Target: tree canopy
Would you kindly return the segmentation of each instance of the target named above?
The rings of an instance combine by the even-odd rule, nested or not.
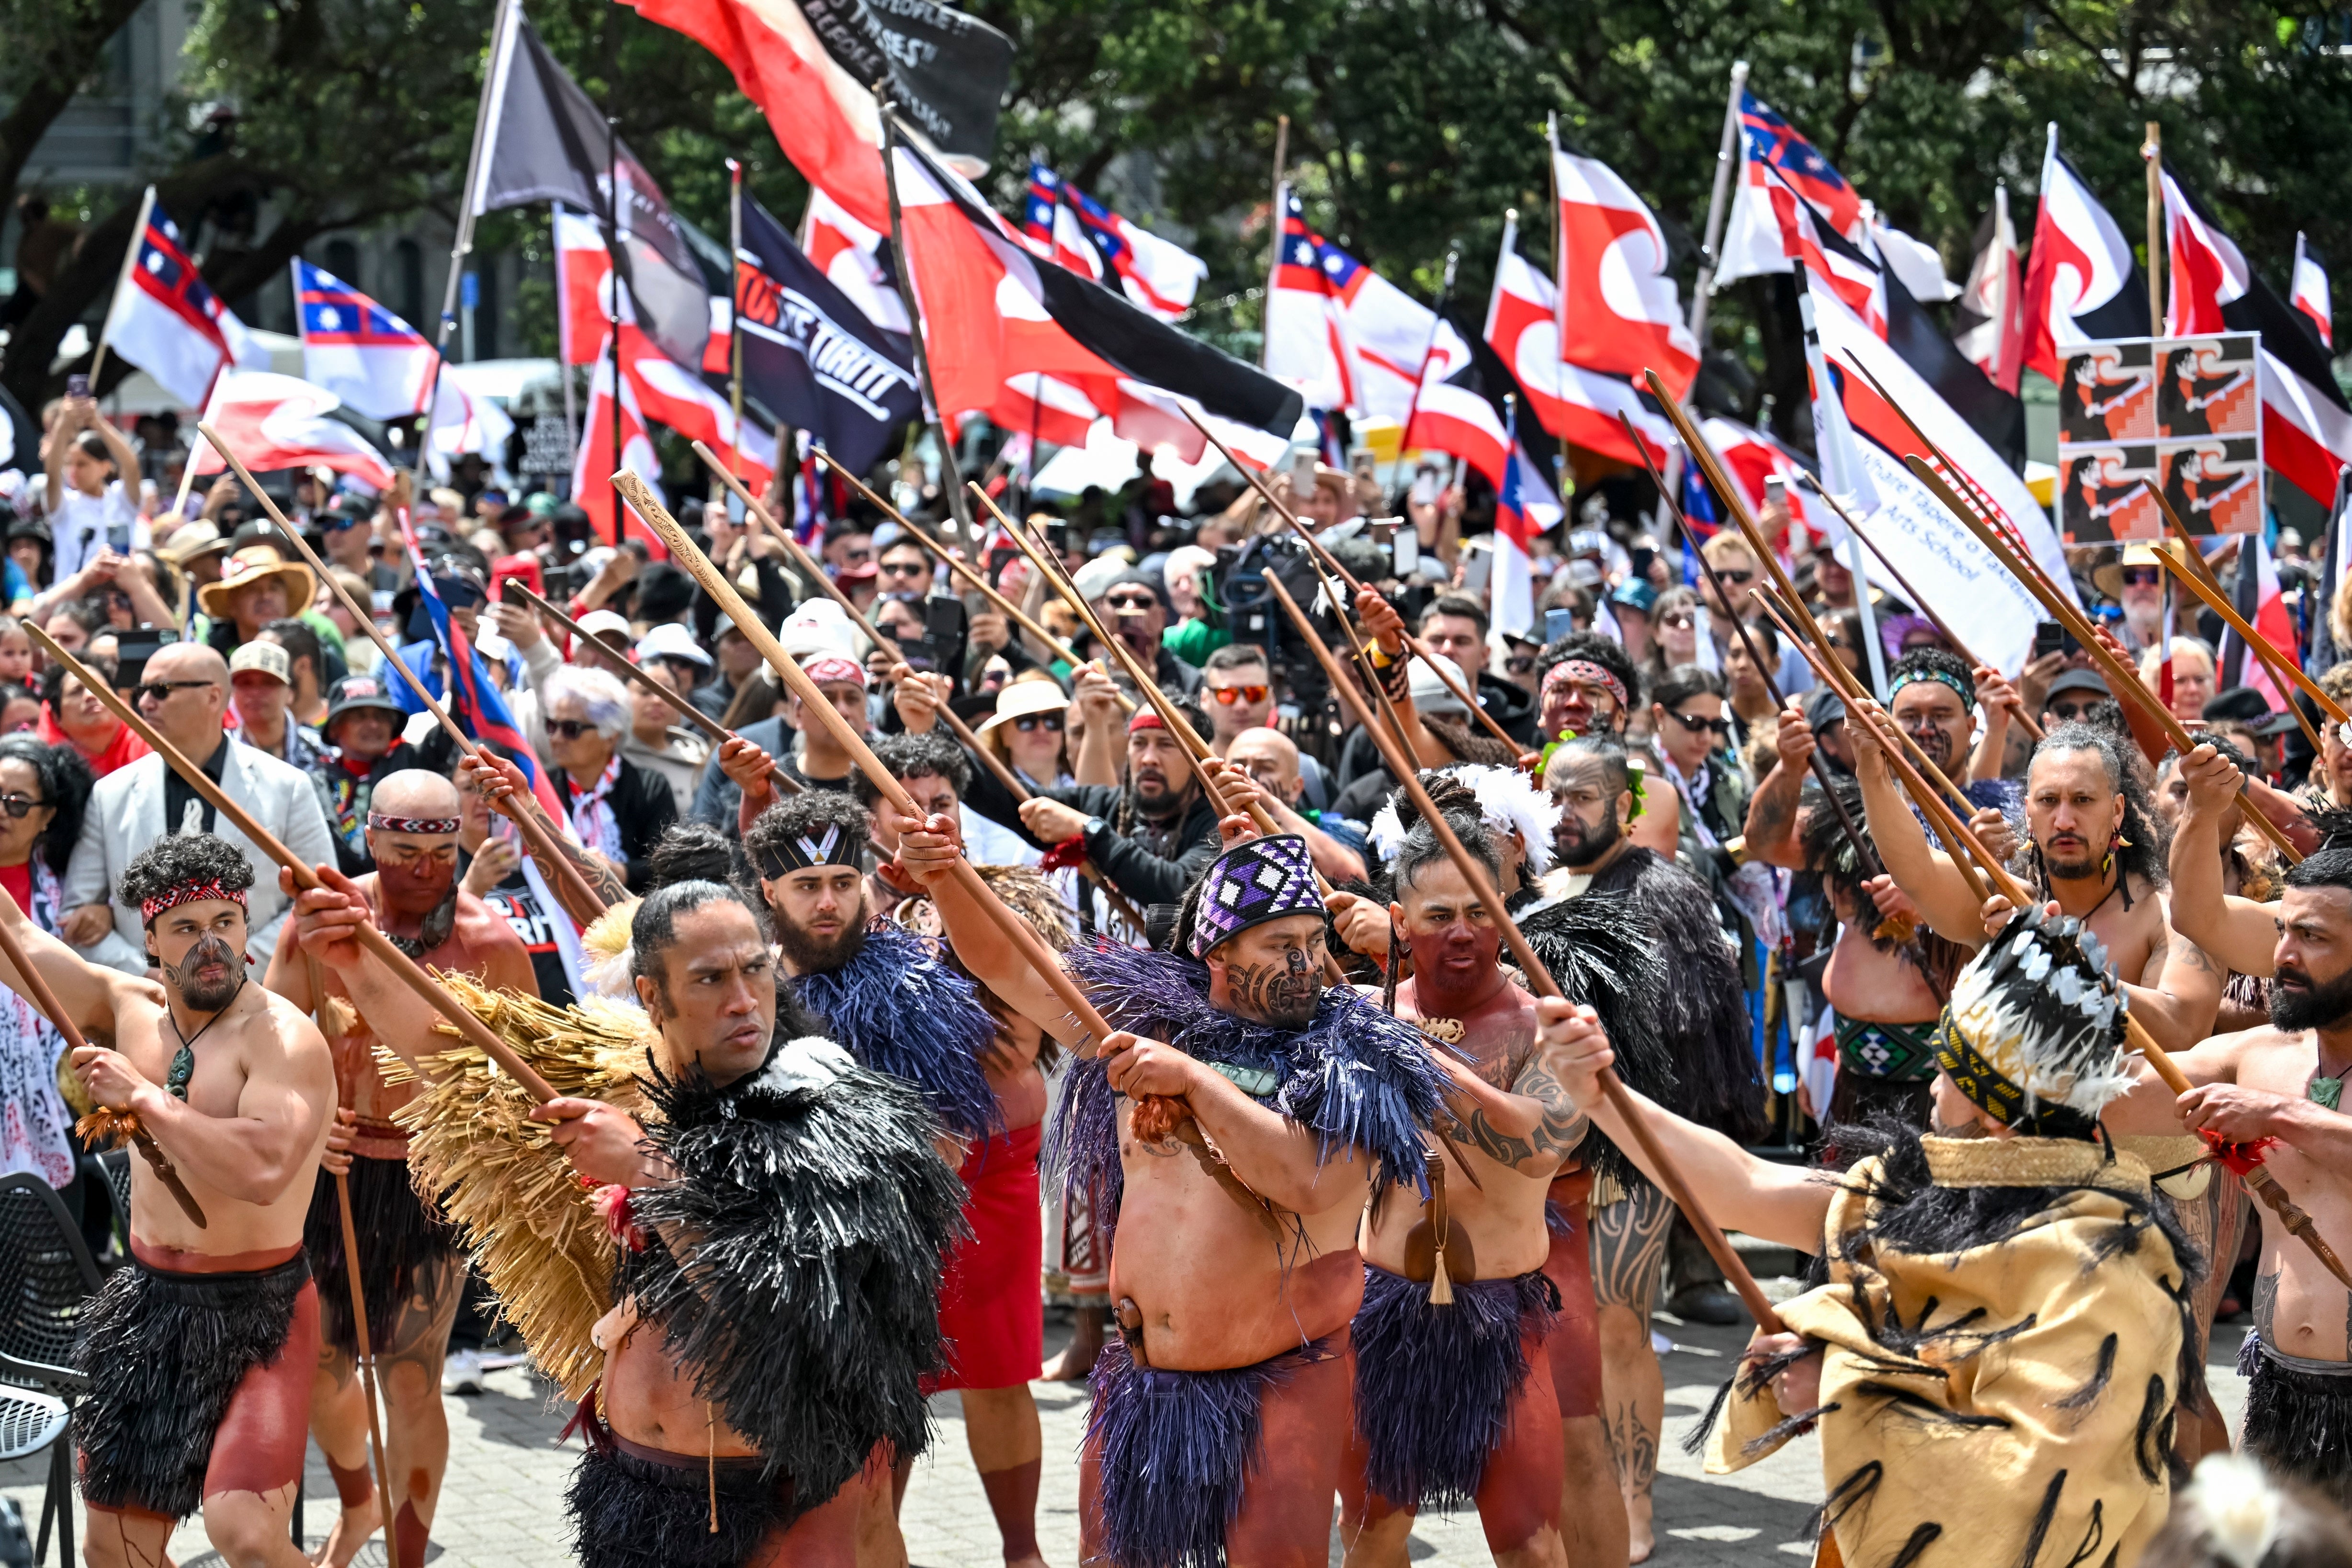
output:
[[[2161,123],[2166,154],[2231,227],[2257,267],[2282,287],[2298,229],[2319,254],[2352,267],[2352,172],[2334,152],[2352,143],[2352,12],[2242,0],[2056,0],[2023,7],[1964,0],[1603,0],[1580,6],[1517,0],[983,0],[971,6],[1020,46],[990,181],[1010,212],[1033,150],[1147,225],[1170,229],[1210,263],[1193,327],[1237,350],[1255,346],[1277,115],[1288,115],[1291,169],[1316,225],[1422,298],[1433,296],[1449,247],[1463,252],[1456,297],[1475,318],[1488,284],[1506,208],[1527,213],[1529,253],[1544,251],[1544,118],[1559,113],[1564,136],[1611,163],[1656,207],[1686,292],[1694,277],[1732,63],[1895,225],[1937,247],[1956,279],[1968,267],[1971,235],[2005,178],[2021,230],[2030,228],[2046,121],[2129,235],[2141,227],[2143,121]],[[225,298],[251,290],[322,234],[453,213],[478,89],[490,0],[198,0],[180,93],[152,110],[180,131],[156,183],[184,222],[205,214],[206,275]],[[724,232],[727,154],[746,160],[752,193],[790,221],[805,190],[718,59],[607,0],[533,0],[532,20],[694,222]],[[31,149],[134,7],[126,0],[0,0],[0,30],[21,43],[0,66],[0,172],[14,191]],[[28,402],[56,390],[51,362],[68,327],[104,308],[137,205],[135,191],[91,193],[93,226],[48,298],[16,329],[0,378]],[[1771,287],[1760,279],[1726,291],[1709,328],[1719,394],[1749,413],[1769,391],[1793,414],[1801,366]],[[481,244],[544,246],[537,214],[486,224]],[[192,104],[234,105],[233,135],[192,125]]]

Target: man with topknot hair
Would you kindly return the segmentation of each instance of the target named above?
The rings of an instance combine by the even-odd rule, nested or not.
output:
[[[175,1521],[201,1509],[209,1538],[229,1561],[295,1568],[305,1561],[288,1530],[303,1462],[310,1379],[319,1351],[319,1298],[303,1246],[304,1222],[336,1100],[332,1059],[317,1028],[291,1003],[247,979],[250,865],[242,851],[213,834],[164,837],[125,865],[116,896],[138,913],[159,983],[90,963],[32,925],[11,899],[0,898],[0,917],[84,1036],[112,1042],[75,1051],[73,1067],[100,1110],[82,1124],[86,1139],[142,1135],[142,1156],[131,1161],[131,1263],[114,1274],[81,1314],[74,1363],[90,1384],[73,1424],[88,1522],[87,1560],[100,1568],[161,1562]],[[188,1214],[158,1175],[164,1159],[204,1217]],[[0,980],[32,1000],[26,978],[0,961]]]

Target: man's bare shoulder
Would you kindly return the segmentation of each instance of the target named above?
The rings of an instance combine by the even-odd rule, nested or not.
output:
[[[479,957],[503,951],[528,956],[528,946],[515,931],[510,922],[476,895],[460,890],[457,895],[457,933],[459,941]]]
[[[260,999],[259,1007],[243,1027],[249,1067],[261,1068],[278,1061],[293,1074],[305,1074],[316,1069],[332,1078],[332,1053],[311,1017],[289,999],[262,987],[253,986]]]
[[[2193,1079],[2208,1082],[2235,1082],[2242,1069],[2279,1053],[2308,1051],[2302,1031],[2287,1031],[2265,1022],[2253,1028],[2210,1036],[2189,1051],[2173,1054],[2175,1062]]]

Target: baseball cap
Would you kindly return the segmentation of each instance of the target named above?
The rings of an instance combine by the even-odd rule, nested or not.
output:
[[[2112,695],[2108,683],[2098,672],[2084,668],[2074,668],[2061,672],[2052,682],[2046,691],[2045,703],[2063,693],[2078,691],[2095,693],[2102,698]]]
[[[2275,735],[2297,727],[2294,715],[2272,710],[2261,693],[2250,687],[2242,685],[2224,689],[2209,699],[2200,709],[2200,716],[2208,721],[2225,720],[2243,723],[2257,736]]]
[[[577,623],[582,631],[601,641],[616,641],[620,645],[626,646],[633,641],[633,630],[627,619],[612,611],[599,609],[579,618]]]
[[[272,643],[248,640],[235,649],[227,662],[232,679],[236,674],[250,671],[265,674],[290,686],[290,658],[283,648]]]
[[[1817,735],[1830,726],[1844,722],[1847,716],[1845,704],[1833,688],[1825,685],[1816,687],[1802,697],[1802,712],[1808,726]]]
[[[329,725],[344,713],[357,709],[373,708],[404,716],[404,711],[397,701],[391,696],[383,683],[373,675],[349,675],[334,683],[329,693],[329,708],[324,720]]]
[[[635,659],[641,665],[656,659],[681,660],[707,669],[712,665],[712,658],[695,640],[688,628],[677,622],[666,622],[654,626],[635,646]]]

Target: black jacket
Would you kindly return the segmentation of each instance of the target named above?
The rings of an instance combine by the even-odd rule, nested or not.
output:
[[[608,801],[619,830],[626,884],[632,892],[642,894],[648,890],[650,853],[656,842],[677,818],[675,797],[666,780],[624,758]],[[557,794],[568,810],[572,792],[559,772]]]
[[[1218,853],[1221,843],[1214,810],[1197,794],[1171,838],[1171,857],[1157,853],[1131,834],[1118,831],[1123,789],[1110,786],[1078,785],[1039,791],[1040,795],[1074,807],[1104,825],[1086,835],[1086,850],[1094,865],[1130,901],[1139,905],[1178,903]]]

